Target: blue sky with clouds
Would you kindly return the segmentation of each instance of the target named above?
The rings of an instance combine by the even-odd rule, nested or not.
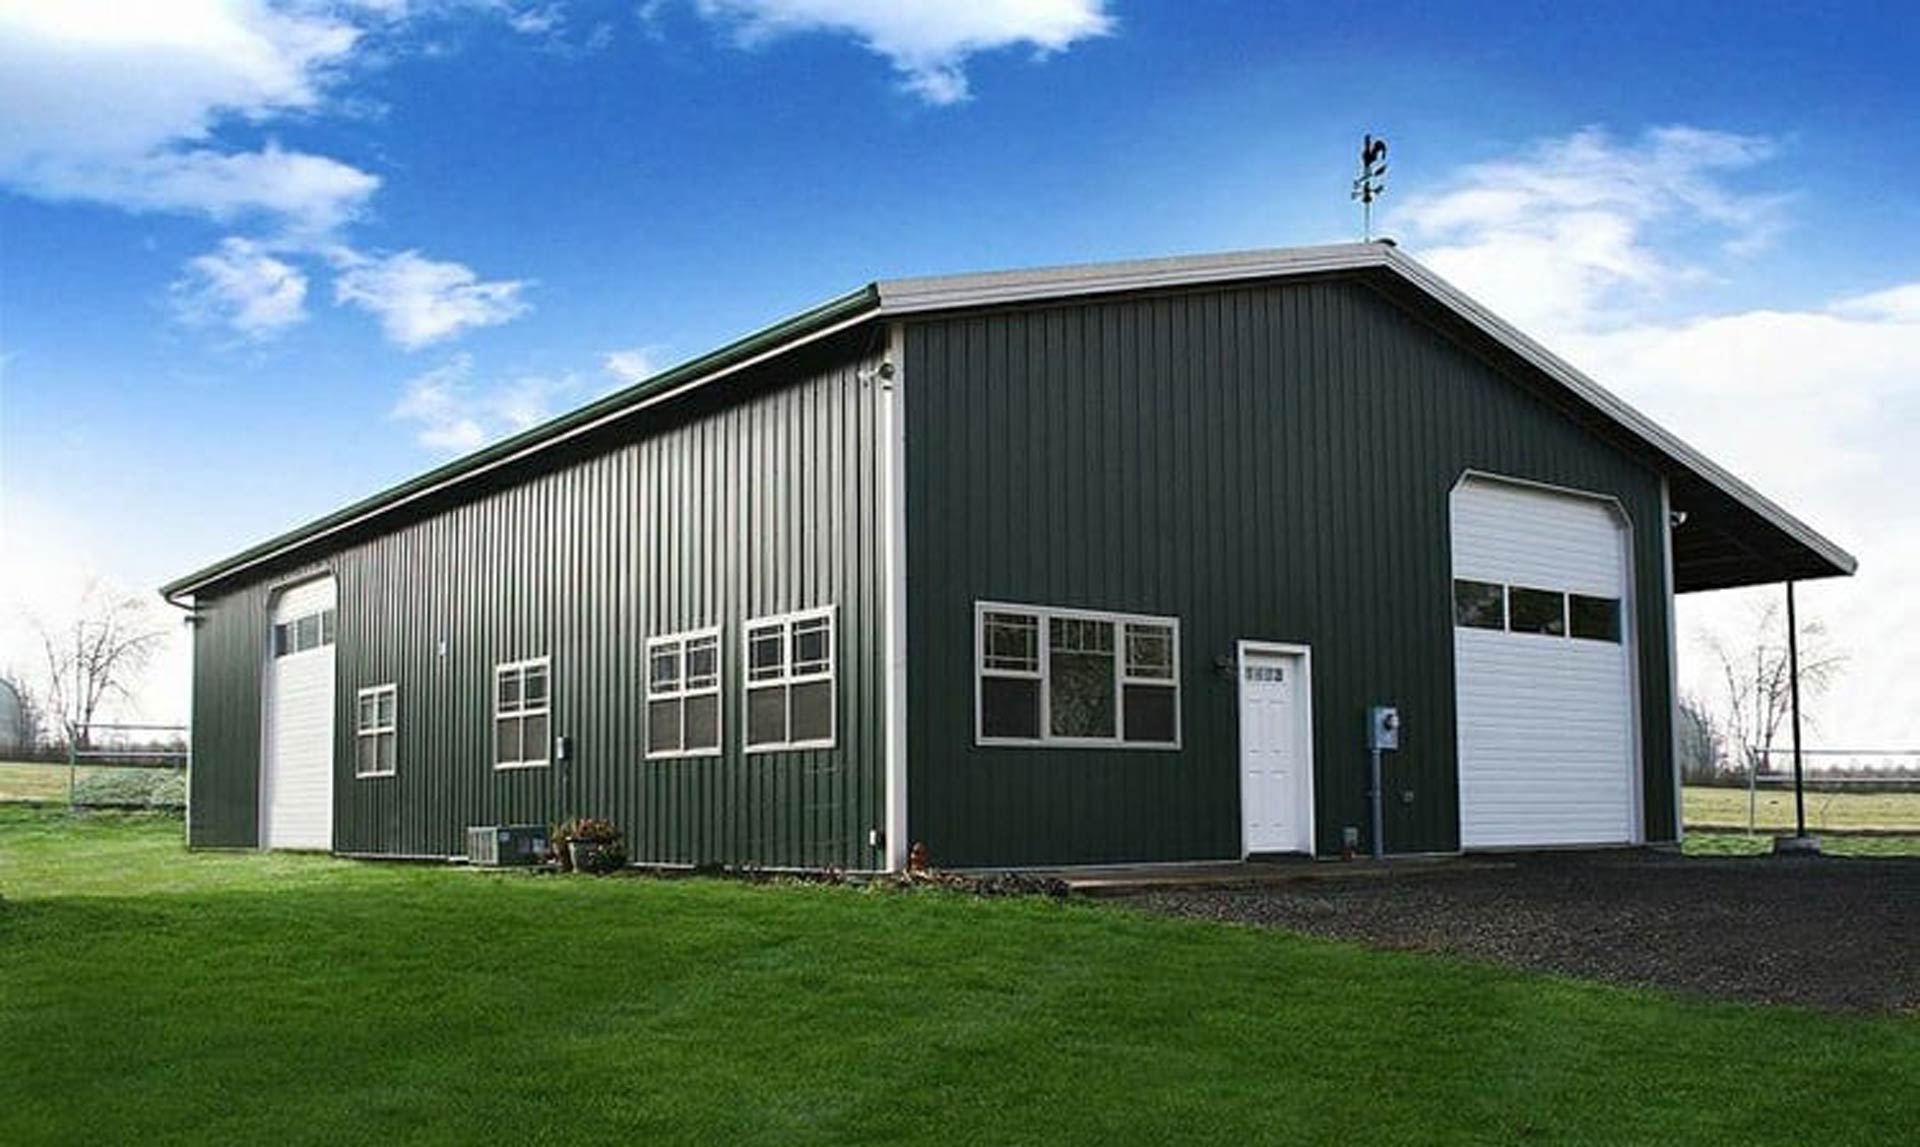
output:
[[[1911,648],[1920,647],[1920,526],[1903,497],[1920,476],[1902,443],[1920,415],[1920,213],[1915,20],[1902,6],[1685,5],[1152,3],[1145,0],[661,0],[63,3],[0,0],[0,552],[0,664],[32,660],[21,611],[49,613],[86,573],[142,588],[873,277],[1326,241],[1358,232],[1346,187],[1362,132],[1390,137],[1392,173],[1379,224],[1418,256],[1861,553],[1862,578],[1807,591],[1855,660],[1823,717],[1836,739],[1920,743]],[[143,704],[152,716],[178,715],[184,657],[175,649]],[[1735,625],[1748,601],[1687,602],[1691,628]]]

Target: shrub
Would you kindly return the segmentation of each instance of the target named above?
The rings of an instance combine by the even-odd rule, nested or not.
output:
[[[152,768],[93,768],[82,771],[76,779],[74,790],[74,803],[83,806],[164,808],[181,808],[186,803],[186,779],[183,771]]]

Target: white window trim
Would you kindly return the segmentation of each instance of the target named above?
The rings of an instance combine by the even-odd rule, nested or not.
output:
[[[397,684],[390,682],[359,689],[356,694],[355,715],[355,779],[373,779],[397,776],[397,723],[398,719]],[[359,742],[361,738],[377,737],[382,735],[393,735],[395,748],[393,765],[387,769],[362,771],[359,766]],[[393,719],[387,724],[362,727],[359,722],[361,702],[372,697],[376,701],[382,695],[390,695],[393,700]],[[377,761],[377,747],[374,755]]]
[[[788,613],[752,618],[742,627],[741,652],[743,751],[749,755],[775,752],[834,748],[837,744],[838,702],[837,671],[840,643],[836,604]],[[788,698],[786,727],[790,738],[792,729],[792,687],[822,681],[829,684],[829,735],[824,739],[747,744],[747,708],[753,690],[778,687],[786,689]],[[793,674],[793,628],[796,623],[822,618],[828,621],[828,653],[826,669],[802,674]],[[751,671],[751,639],[754,631],[777,625],[781,627],[783,644],[781,675],[754,680]]]
[[[1046,606],[985,600],[974,603],[974,715],[975,745],[982,747],[1058,748],[1099,748],[1157,752],[1177,752],[1182,748],[1184,734],[1180,623],[1177,617]],[[1108,738],[1066,737],[1051,734],[1050,662],[1051,648],[1050,622],[1055,619],[1091,620],[1115,625],[1114,737]],[[989,676],[1038,681],[1040,698],[1040,736],[1036,738],[987,737],[982,730],[982,680]],[[985,653],[985,614],[1006,613],[1034,616],[1038,622],[1038,672],[987,668]],[[1125,741],[1124,687],[1131,684],[1174,688],[1175,730],[1172,742]],[[1172,678],[1129,676],[1126,670],[1125,627],[1128,623],[1172,628]]]
[[[496,771],[549,767],[553,735],[551,715],[553,692],[553,677],[548,655],[518,661],[497,663],[489,683],[492,691],[493,720],[489,727],[489,755],[496,757],[493,767]],[[508,762],[498,761],[498,721],[504,717],[524,718],[541,715],[548,716],[548,735],[544,740],[542,756],[536,759],[531,758]],[[500,711],[498,682],[505,673],[524,671],[535,667],[546,668],[546,692],[542,704],[536,708],[527,707],[524,700],[524,679],[522,683],[522,701],[519,708],[510,712]],[[522,751],[525,747],[523,728]]]
[[[721,627],[715,626],[649,638],[646,647],[646,717],[645,744],[651,745],[651,707],[655,701],[678,700],[681,704],[681,745],[685,745],[685,701],[691,698],[710,695],[722,698],[724,683],[724,649]],[[695,688],[687,688],[686,644],[705,638],[713,639],[715,647],[715,668],[713,685]],[[657,691],[652,678],[652,661],[655,650],[670,645],[680,646],[681,668],[677,686],[673,690]],[[711,748],[690,750],[683,748],[645,752],[645,760],[658,760],[719,757],[725,746],[724,702],[716,704],[716,744]]]

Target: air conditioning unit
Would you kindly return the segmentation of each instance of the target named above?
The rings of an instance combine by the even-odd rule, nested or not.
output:
[[[549,850],[549,833],[546,825],[508,825],[504,826],[471,826],[467,831],[467,859],[472,866],[486,867],[532,866],[543,863]]]

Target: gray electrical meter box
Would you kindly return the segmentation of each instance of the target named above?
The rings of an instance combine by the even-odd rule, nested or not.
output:
[[[1392,751],[1399,748],[1401,720],[1397,708],[1389,706],[1374,706],[1369,710],[1368,747],[1372,750]]]

